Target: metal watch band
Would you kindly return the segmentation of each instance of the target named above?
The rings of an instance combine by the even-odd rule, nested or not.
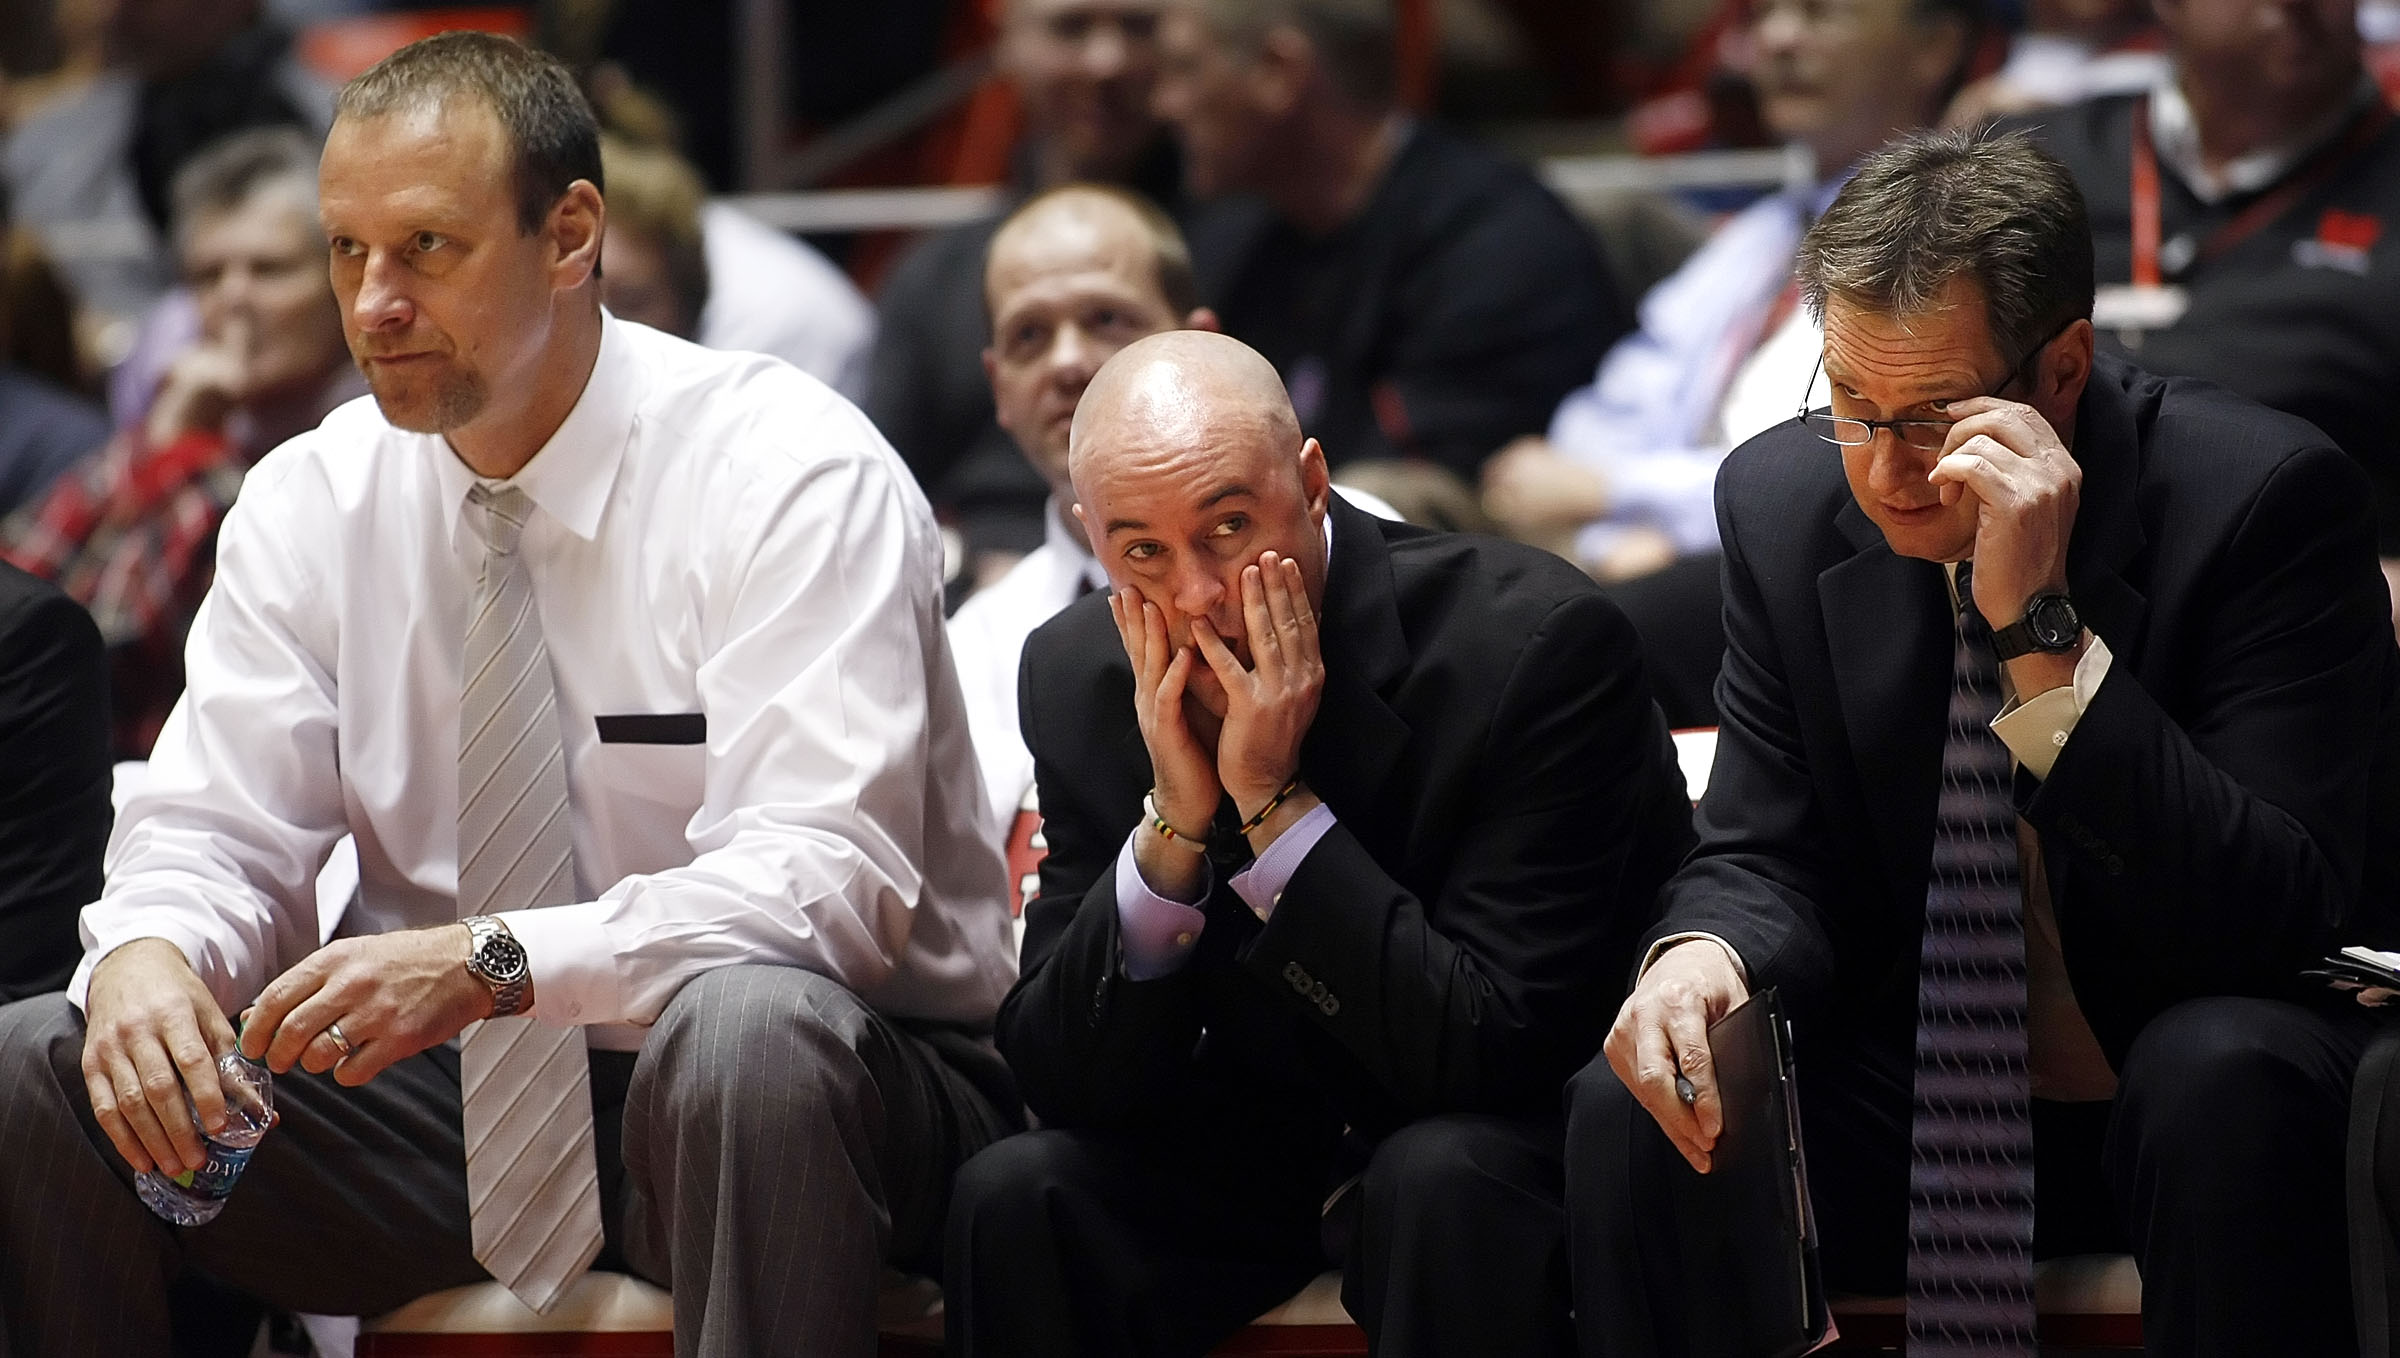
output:
[[[470,932],[471,944],[467,970],[491,988],[494,1004],[493,1017],[509,1017],[520,1013],[527,1007],[531,988],[529,971],[522,957],[522,949],[504,923],[492,916],[471,916],[462,920]],[[498,940],[506,940],[507,945],[517,949],[519,958],[515,976],[506,978],[495,977],[483,964],[487,946]]]

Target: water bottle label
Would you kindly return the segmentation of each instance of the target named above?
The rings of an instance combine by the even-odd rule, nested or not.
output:
[[[227,1147],[212,1140],[204,1142],[208,1149],[207,1161],[200,1169],[183,1171],[169,1177],[171,1181],[199,1198],[220,1200],[230,1194],[254,1152],[255,1147]]]

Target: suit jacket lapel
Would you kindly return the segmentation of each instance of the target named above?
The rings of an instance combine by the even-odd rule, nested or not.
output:
[[[1345,817],[1379,804],[1392,767],[1407,743],[1411,728],[1385,701],[1382,691],[1406,670],[1409,656],[1399,616],[1389,553],[1378,520],[1335,496],[1332,501],[1333,539],[1322,610],[1320,646],[1327,673],[1318,712],[1302,748],[1302,770],[1312,789]]]
[[[1836,524],[1856,553],[1823,572],[1817,579],[1835,685],[1869,823],[1883,851],[1887,874],[1901,896],[1921,890],[1927,868],[1946,726],[1954,626],[1948,610],[1948,592],[1938,565],[1893,554],[1873,523],[1854,502],[1843,503]]]

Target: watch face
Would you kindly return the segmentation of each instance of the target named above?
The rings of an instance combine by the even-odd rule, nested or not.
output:
[[[485,939],[475,952],[476,969],[487,981],[502,985],[520,979],[527,973],[527,958],[520,944],[513,936],[504,933]]]
[[[2065,650],[2073,645],[2081,630],[2080,619],[2071,601],[2064,595],[2045,595],[2035,600],[2027,615],[2028,629],[2037,645],[2048,650]]]

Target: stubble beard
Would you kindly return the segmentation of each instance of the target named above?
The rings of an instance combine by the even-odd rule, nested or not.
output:
[[[437,434],[450,432],[472,421],[489,404],[489,386],[476,374],[453,370],[435,379],[429,394],[395,390],[389,379],[379,380],[375,369],[362,361],[360,365],[384,418],[394,427],[414,433]]]

